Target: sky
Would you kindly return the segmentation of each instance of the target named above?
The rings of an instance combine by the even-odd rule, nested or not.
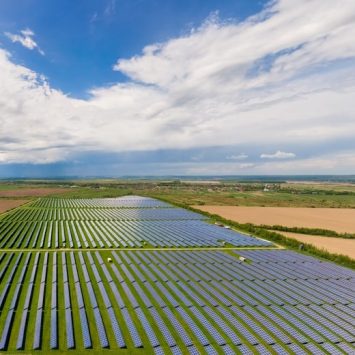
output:
[[[248,0],[51,0],[0,0],[0,177],[105,176],[146,175],[234,175],[355,174],[355,1],[349,0],[303,0],[252,1]]]

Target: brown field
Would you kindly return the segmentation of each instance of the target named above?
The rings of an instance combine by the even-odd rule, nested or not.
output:
[[[355,209],[321,208],[303,208],[281,207],[252,207],[230,206],[206,206],[192,206],[200,210],[219,215],[227,219],[242,223],[251,223],[259,225],[280,225],[290,227],[320,228],[332,230],[341,233],[355,233]]]
[[[12,189],[0,190],[0,197],[38,197],[50,195],[52,194],[63,193],[68,191],[68,189],[62,188],[15,188],[17,189]]]
[[[355,259],[355,239],[347,239],[328,237],[308,235],[301,234],[288,232],[284,232],[276,231],[276,232],[286,236],[292,238],[296,239],[301,242],[311,244],[320,249],[324,249],[332,253],[346,255],[354,259]]]
[[[2,213],[8,210],[12,209],[21,205],[29,201],[25,200],[0,200],[0,213]]]

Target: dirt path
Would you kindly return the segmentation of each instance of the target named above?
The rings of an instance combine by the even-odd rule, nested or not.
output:
[[[308,235],[301,234],[288,232],[284,232],[276,231],[276,232],[286,236],[292,238],[296,239],[304,243],[308,243],[313,245],[321,249],[323,248],[332,253],[346,255],[354,259],[355,259],[355,239],[347,239],[327,237]]]
[[[29,201],[27,200],[0,200],[0,213],[6,212],[6,211],[17,207]]]
[[[227,219],[233,220],[242,223],[247,223],[271,225],[281,225],[291,227],[300,227],[328,229],[336,231],[340,233],[355,233],[355,209],[318,208],[302,208],[280,207],[252,207],[230,206],[192,206],[198,209],[214,214],[217,214]]]

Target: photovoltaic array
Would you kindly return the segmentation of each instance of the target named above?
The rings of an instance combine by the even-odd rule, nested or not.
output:
[[[266,246],[270,243],[206,223],[204,216],[149,198],[128,197],[113,199],[82,199],[78,200],[68,199],[42,199],[5,215],[0,220],[0,248],[42,248],[118,248],[151,246],[156,247],[214,247],[229,243],[235,246]]]
[[[171,206],[149,198],[128,197],[123,199],[87,200],[43,199],[9,213],[3,218],[0,233],[1,252],[0,259],[0,350],[21,353],[36,352],[46,354],[61,351],[109,352],[127,354],[355,354],[355,271],[291,251],[272,249],[270,243],[207,223],[203,218],[178,212],[180,219],[84,220],[67,218],[59,210],[135,209],[174,210]],[[52,220],[34,219],[18,221],[12,217],[31,209],[49,210],[58,217]],[[52,225],[50,234],[46,226],[45,236],[35,223]],[[212,248],[221,240],[227,241],[230,247]],[[22,229],[9,235],[11,223]],[[133,244],[120,244],[124,234]],[[159,246],[174,247],[165,250]],[[68,224],[70,232],[64,232]],[[249,238],[256,243],[246,242]],[[247,261],[240,261],[242,255]]]

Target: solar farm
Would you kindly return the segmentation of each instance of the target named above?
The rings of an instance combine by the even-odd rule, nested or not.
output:
[[[211,224],[204,216],[151,198],[134,196],[120,198],[90,199],[41,198],[0,216],[0,352],[19,353],[47,353],[182,354],[355,354],[355,271],[299,253],[281,249],[267,241]]]

